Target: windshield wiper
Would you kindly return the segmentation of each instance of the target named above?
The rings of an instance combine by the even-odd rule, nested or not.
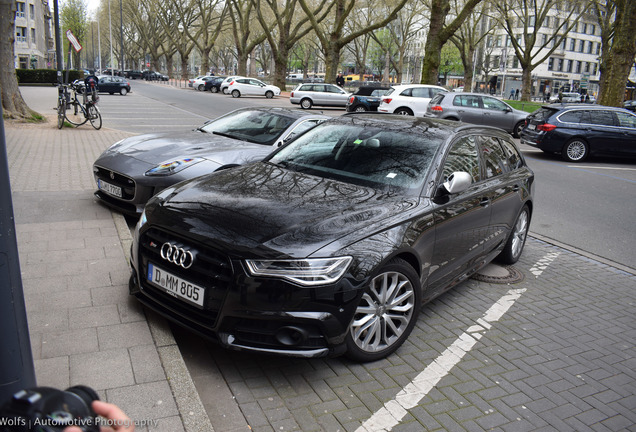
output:
[[[211,132],[216,135],[217,135],[233,139],[244,141],[249,141],[245,138],[236,136],[226,133],[215,131]]]

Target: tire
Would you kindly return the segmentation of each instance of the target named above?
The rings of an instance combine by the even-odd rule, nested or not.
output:
[[[511,265],[517,262],[521,256],[528,232],[530,219],[530,211],[528,205],[524,205],[513,226],[511,232],[502,252],[498,255],[497,260],[503,264]]]
[[[401,115],[407,115],[412,116],[414,115],[412,111],[410,109],[406,108],[399,108],[393,112],[396,114]]]
[[[522,130],[525,126],[525,121],[520,121],[514,126],[513,131],[513,137],[518,138],[520,137],[520,134]]]
[[[302,109],[310,109],[313,105],[313,101],[312,103],[311,99],[306,98],[301,100],[300,105]]]
[[[102,118],[98,108],[94,105],[90,105],[88,108],[87,112],[90,120],[91,125],[97,130],[101,129],[102,123]]]
[[[366,112],[367,110],[363,105],[359,105],[355,107],[353,111],[356,112]]]
[[[231,92],[233,98],[239,98],[241,96],[240,91],[236,90],[233,90],[232,93]]]
[[[583,140],[579,138],[576,138],[566,143],[562,151],[561,155],[564,160],[570,162],[580,162],[584,160],[588,155],[589,151],[589,145]]]
[[[222,91],[223,94],[228,94],[228,88],[226,87],[224,87]]]
[[[268,99],[272,99],[274,97],[274,93],[272,91],[268,91],[265,93],[265,97]]]
[[[64,124],[66,106],[65,102],[62,97],[58,99],[57,112],[57,125],[58,129],[62,128]]]
[[[205,88],[204,84],[200,84],[197,88],[198,91],[204,91],[205,89]]]
[[[120,94],[123,96],[126,96],[128,92],[129,91],[125,88],[121,88],[120,90]]]
[[[220,90],[216,87],[214,86],[210,88],[210,91],[213,93],[218,93],[219,91]]]
[[[346,356],[355,361],[364,362],[379,360],[389,355],[399,348],[408,337],[416,323],[420,308],[421,289],[418,276],[414,269],[405,261],[395,257],[385,265],[371,281],[365,291],[349,326],[345,340],[347,347]]]

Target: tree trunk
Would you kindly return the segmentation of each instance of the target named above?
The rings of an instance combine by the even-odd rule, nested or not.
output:
[[[239,50],[238,53],[237,61],[238,65],[238,75],[243,76],[247,76],[247,62],[249,57],[249,53],[248,52],[243,50]]]
[[[281,44],[276,51],[275,55],[273,56],[274,60],[274,80],[273,85],[278,86],[283,92],[286,87],[287,64],[288,52],[286,47]]]
[[[616,0],[616,19],[615,23],[616,27],[613,42],[611,48],[611,54],[608,55],[606,63],[601,71],[600,82],[600,90],[598,103],[602,105],[622,107],[625,96],[625,86],[636,55],[636,33],[632,27],[636,21],[636,3],[632,0]]]
[[[533,68],[522,68],[522,86],[521,101],[531,101],[532,91],[532,74]]]
[[[206,47],[202,52],[202,73],[206,73],[207,74],[210,69],[210,64],[209,60],[210,54],[212,48],[210,47]]]
[[[438,76],[441,57],[442,42],[440,38],[440,34],[443,28],[445,19],[450,9],[449,0],[433,0],[431,7],[431,11],[439,11],[436,13],[431,13],[428,35],[426,40],[424,57],[422,63],[422,72],[421,83],[426,84],[437,85],[439,80]]]
[[[0,36],[0,89],[3,111],[3,116],[10,118],[32,118],[36,113],[29,109],[22,97],[19,89],[14,66],[14,43],[15,37],[14,20],[16,8],[16,2],[9,0],[0,0]]]
[[[340,50],[334,40],[334,36],[332,34],[332,39],[328,45],[327,49],[325,53],[325,82],[330,83],[334,83],[338,72],[339,62]]]
[[[187,68],[188,64],[189,56],[181,54],[183,55],[179,56],[181,57],[181,78],[183,79],[187,79],[188,77]]]

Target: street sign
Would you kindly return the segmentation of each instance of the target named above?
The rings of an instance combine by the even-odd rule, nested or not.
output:
[[[81,51],[82,47],[81,45],[75,36],[69,28],[66,32],[66,36],[76,52],[77,52]]]

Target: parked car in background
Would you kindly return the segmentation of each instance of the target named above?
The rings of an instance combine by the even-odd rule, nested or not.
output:
[[[593,155],[617,156],[625,156],[632,157],[636,156],[636,114],[625,109],[587,104],[571,105],[554,104],[542,107],[528,117],[526,126],[521,133],[521,143],[536,147],[548,153],[561,154],[562,158],[569,162],[580,162]]]
[[[154,71],[149,70],[145,70],[143,71],[142,72],[142,79],[151,81],[156,80],[162,81],[166,81],[170,80],[168,76]]]
[[[255,78],[236,78],[229,83],[228,92],[230,94],[235,98],[243,96],[264,96],[269,99],[279,95],[281,91],[279,87],[273,85],[269,85]]]
[[[445,88],[438,86],[419,84],[408,84],[406,85],[396,85],[384,95],[378,109],[379,112],[416,116],[420,117],[425,115],[428,104],[433,97],[439,93],[448,92]]]
[[[415,325],[422,305],[471,275],[496,258],[507,265],[517,261],[522,253],[532,214],[534,176],[510,137],[498,129],[433,119],[361,114],[334,118],[311,129],[263,161],[215,173],[175,185],[156,196],[147,204],[133,237],[129,290],[139,301],[173,321],[230,349],[305,357],[336,356],[344,353],[357,362],[375,361],[388,356],[401,346]]]
[[[227,77],[223,76],[216,76],[209,80],[205,83],[205,87],[204,89],[205,91],[209,91],[212,93],[217,93],[220,91],[220,87],[223,82]]]
[[[125,70],[124,73],[124,77],[135,80],[136,79],[141,79],[142,75],[142,72],[139,70]]]
[[[244,108],[232,112],[208,122],[198,129],[189,132],[159,133],[136,136],[121,140],[105,151],[94,163],[93,167],[97,190],[95,194],[102,202],[126,214],[139,215],[148,199],[165,188],[178,182],[215,171],[261,160],[280,145],[330,117],[319,114],[309,114],[302,111],[280,108]]]
[[[550,103],[581,103],[581,95],[576,92],[562,92],[554,95],[550,98]]]
[[[198,80],[204,77],[206,75],[203,75],[188,79],[188,85],[189,87],[193,87],[193,83],[197,80]]]
[[[123,77],[107,75],[102,75],[97,77],[98,81],[97,88],[100,93],[106,93],[113,94],[118,93],[124,96],[128,94],[131,90],[131,87],[127,79]]]
[[[305,83],[297,86],[290,94],[290,103],[299,105],[304,109],[309,109],[313,106],[346,107],[347,102],[351,94],[339,87],[333,84],[323,83]]]
[[[346,110],[349,112],[353,112],[376,111],[381,101],[381,97],[391,88],[387,86],[361,86],[348,98],[346,105]]]
[[[477,124],[498,127],[518,138],[522,129],[523,129],[528,112],[515,109],[506,103],[494,97],[478,93],[448,92],[450,93],[440,93],[433,97],[427,107],[426,116]]]
[[[194,80],[192,85],[193,89],[200,91],[204,91],[205,89],[205,84],[212,79],[216,77],[207,75],[202,77],[197,78]]]
[[[219,90],[224,94],[229,94],[228,89],[230,82],[231,82],[235,79],[240,78],[245,78],[241,76],[228,76],[223,80],[219,86]]]
[[[628,100],[624,102],[624,108],[630,111],[635,112],[636,112],[636,100]]]

